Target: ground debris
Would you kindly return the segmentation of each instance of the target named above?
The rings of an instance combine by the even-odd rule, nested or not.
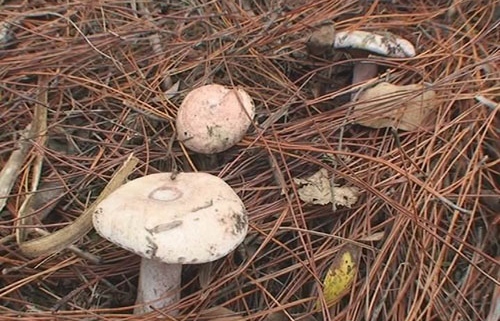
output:
[[[356,187],[340,186],[337,184],[332,184],[331,180],[328,177],[327,169],[320,169],[319,171],[309,177],[304,179],[298,178],[294,178],[294,182],[298,185],[301,186],[298,191],[300,199],[305,202],[308,203],[320,205],[325,205],[332,202],[335,205],[344,206],[349,208],[358,201],[359,191]]]

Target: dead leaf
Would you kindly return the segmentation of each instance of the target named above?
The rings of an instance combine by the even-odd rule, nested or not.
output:
[[[350,289],[356,276],[358,269],[358,260],[361,252],[360,248],[351,244],[347,244],[340,249],[329,268],[327,273],[323,281],[323,297],[328,307],[339,301]],[[319,310],[322,301],[318,300],[316,306]]]
[[[336,184],[332,185],[326,169],[321,169],[311,176],[304,179],[298,178],[294,178],[294,182],[301,187],[298,190],[299,198],[306,203],[321,205],[325,205],[329,203],[336,205],[344,206],[350,208],[358,199],[359,191],[356,187],[340,186]]]
[[[378,128],[393,127],[402,130],[409,131],[414,130],[422,125],[426,117],[436,109],[436,93],[432,90],[426,90],[425,86],[421,84],[416,84],[404,86],[395,85],[385,82],[379,84],[362,92],[355,103],[353,114],[356,123],[365,126],[373,128]]]
[[[175,96],[179,94],[180,82],[181,81],[178,81],[175,83],[169,88],[164,92],[164,94],[167,99],[171,99],[175,97]]]

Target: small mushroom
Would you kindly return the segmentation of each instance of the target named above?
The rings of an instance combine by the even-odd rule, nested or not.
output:
[[[119,246],[137,254],[142,257],[135,314],[139,314],[152,311],[146,303],[158,309],[174,303],[179,300],[181,281],[181,265],[211,262],[225,256],[242,242],[248,229],[247,216],[244,205],[232,188],[220,178],[206,173],[180,173],[175,176],[171,173],[159,173],[145,176],[131,181],[120,187],[99,204],[93,216],[93,223],[96,230],[101,236]]]
[[[394,127],[401,130],[410,131],[420,127],[425,119],[436,107],[436,95],[435,91],[427,89],[421,84],[415,84],[403,86],[395,85],[386,82],[382,82],[375,86],[366,90],[360,94],[353,110],[353,115],[355,122],[361,125],[374,128]]]
[[[389,33],[378,34],[364,31],[340,31],[335,34],[333,47],[336,49],[343,49],[348,50],[352,53],[354,57],[359,58],[368,57],[369,53],[385,56],[399,58],[413,57],[416,55],[414,46],[409,41]],[[354,64],[352,84],[355,85],[377,76],[378,72],[378,66],[374,63],[366,63],[358,62]]]
[[[204,154],[212,154],[224,151],[233,146],[241,140],[247,131],[255,114],[255,108],[252,99],[243,89],[239,88],[230,89],[218,84],[212,84],[196,88],[187,95],[179,108],[176,121],[176,126],[178,138],[186,147],[193,151]]]

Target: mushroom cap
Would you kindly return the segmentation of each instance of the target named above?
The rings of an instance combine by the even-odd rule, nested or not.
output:
[[[387,33],[380,34],[357,30],[355,31],[340,31],[335,34],[335,39],[333,47],[336,49],[356,49],[363,50],[380,55],[399,58],[414,57],[416,53],[413,45],[408,40],[398,37],[391,33],[385,32]]]
[[[176,125],[178,138],[188,148],[193,151],[200,153],[209,154],[221,152],[226,150],[233,146],[241,140],[247,131],[255,114],[255,108],[252,99],[243,89],[239,88],[230,89],[218,84],[212,84],[200,87],[193,90],[186,96],[179,108],[176,121]]]
[[[93,215],[93,223],[96,230],[101,236],[123,248],[149,259],[153,259],[168,263],[203,263],[216,260],[226,255],[238,246],[246,236],[248,226],[246,210],[241,200],[229,185],[216,176],[205,173],[180,173],[176,175],[169,173],[158,173],[145,176],[128,182],[116,190],[100,203]]]

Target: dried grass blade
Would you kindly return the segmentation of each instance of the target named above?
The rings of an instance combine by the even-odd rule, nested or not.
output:
[[[41,147],[45,146],[47,139],[47,117],[48,95],[47,86],[48,82],[45,77],[40,77],[38,84],[39,91],[38,93],[37,102],[34,108],[34,116],[30,133],[30,138],[36,140],[37,146]],[[20,228],[20,226],[31,225],[33,222],[33,217],[29,208],[33,194],[29,194],[25,199],[18,213],[18,219],[16,222],[16,237],[18,244],[22,243],[26,238],[27,233],[25,228]],[[31,183],[30,192],[33,193],[37,191],[41,175],[44,156],[42,148],[38,148],[32,168]]]
[[[47,118],[48,96],[48,81],[45,77],[41,77],[38,83],[40,89],[34,111],[34,120],[32,130],[32,137],[36,139],[38,146],[42,147],[46,145],[47,139]],[[42,169],[44,155],[40,148],[36,155],[35,162],[33,166],[32,173],[32,181],[31,192],[36,191],[39,183]]]
[[[86,211],[71,224],[49,235],[19,244],[20,249],[26,256],[33,257],[52,254],[53,253],[62,250],[78,240],[88,233],[92,227],[92,215],[99,203],[113,191],[123,184],[128,175],[133,171],[139,160],[131,154],[120,169],[114,175],[94,203],[88,207]]]

